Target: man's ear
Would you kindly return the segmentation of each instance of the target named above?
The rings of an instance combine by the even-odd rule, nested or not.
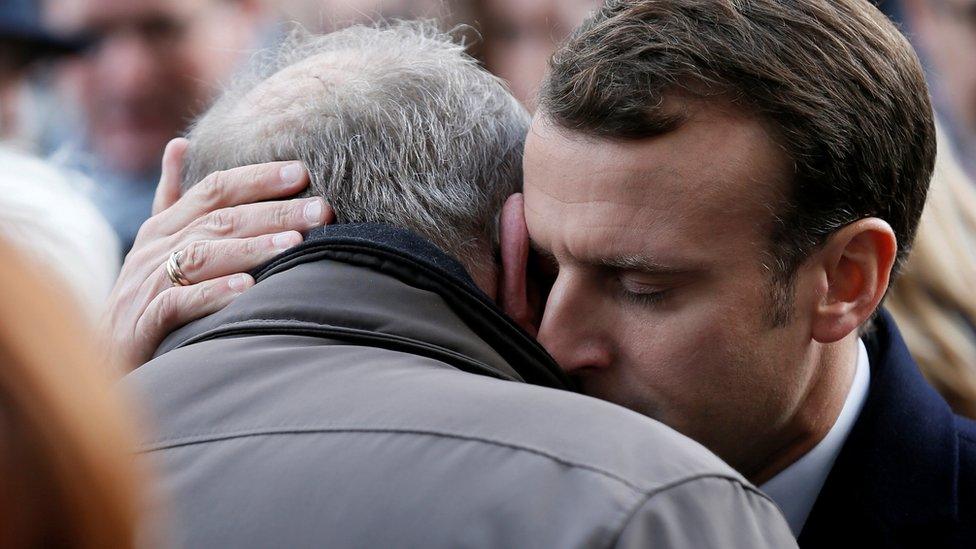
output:
[[[833,234],[817,255],[818,261],[815,267],[821,270],[824,287],[815,306],[812,327],[812,337],[820,343],[832,343],[844,338],[869,319],[880,303],[886,293],[897,253],[897,238],[889,224],[879,218],[866,218],[848,225]]]
[[[501,260],[501,272],[497,297],[499,305],[515,322],[533,336],[538,332],[534,322],[534,313],[529,304],[527,272],[530,246],[528,233],[524,215],[524,199],[522,194],[517,193],[510,196],[503,207],[500,217],[499,230],[499,237]]]

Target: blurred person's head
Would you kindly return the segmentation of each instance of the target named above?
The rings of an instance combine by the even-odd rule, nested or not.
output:
[[[44,29],[40,22],[37,4],[34,0],[4,0],[0,7],[0,140],[10,143],[21,139],[24,108],[25,80],[32,65],[39,61],[64,55],[76,51],[80,46],[72,41],[54,35]]]
[[[534,107],[535,96],[545,74],[547,63],[556,47],[594,10],[601,4],[600,0],[477,0],[480,16],[479,24],[485,38],[481,49],[487,68],[507,82],[515,96],[530,108]]]
[[[140,508],[143,504],[134,459],[135,441],[128,423],[132,412],[124,408],[109,378],[110,367],[97,361],[84,320],[68,305],[70,298],[47,280],[43,272],[30,266],[5,243],[0,243],[0,432],[0,546],[7,548],[62,547],[75,548],[135,547]]]
[[[525,204],[528,229],[536,247],[555,258],[555,277],[538,338],[588,394],[635,409],[697,439],[757,483],[766,480],[810,450],[829,431],[845,400],[857,360],[859,332],[882,301],[892,274],[908,254],[925,198],[935,156],[935,132],[923,73],[911,46],[891,23],[867,0],[806,0],[802,2],[715,0],[611,0],[555,54],[525,152]]]
[[[973,57],[976,50],[976,0],[902,0],[904,14],[910,32],[929,64],[935,78],[934,87],[948,111],[942,115],[950,118],[952,124],[968,134],[969,139],[976,137],[976,62]],[[975,149],[966,152],[970,154],[975,153]]]
[[[183,131],[192,117],[207,106],[221,83],[226,81],[242,60],[256,45],[262,19],[257,0],[45,0],[45,21],[54,28],[85,37],[89,45],[84,56],[64,67],[64,82],[82,109],[90,147],[101,162],[111,169],[125,173],[141,173],[156,170],[166,142]]]
[[[965,174],[955,157],[952,147],[940,146],[928,197],[911,254],[903,272],[893,286],[886,305],[896,320],[910,350],[925,377],[945,398],[957,413],[976,419],[976,295],[973,291],[973,283],[976,279],[976,183]],[[940,143],[946,143],[946,137],[940,133]]]
[[[413,230],[459,259],[490,295],[495,281],[496,217],[507,197],[521,188],[521,154],[530,117],[499,80],[481,68],[451,37],[426,24],[403,22],[384,27],[355,26],[323,36],[299,32],[268,60],[257,60],[255,70],[228,90],[191,129],[184,181],[190,185],[213,171],[262,162],[298,159],[305,163],[312,178],[308,193],[325,197],[333,206],[339,223],[382,222]]]

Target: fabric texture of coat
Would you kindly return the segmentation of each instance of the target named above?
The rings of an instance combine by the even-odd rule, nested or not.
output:
[[[330,227],[256,273],[257,284],[222,311],[176,331],[161,345],[156,358],[129,375],[126,382],[146,400],[156,429],[144,447],[156,469],[161,501],[167,503],[166,542],[182,547],[426,547],[570,548],[574,547],[755,548],[795,546],[790,530],[772,502],[724,463],[696,443],[657,422],[611,404],[563,390],[567,382],[545,351],[506,317],[474,285],[461,266],[419,237],[384,225],[345,225]]]

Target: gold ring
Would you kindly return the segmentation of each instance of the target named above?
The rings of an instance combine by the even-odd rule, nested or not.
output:
[[[182,255],[182,251],[178,251],[171,254],[166,264],[166,270],[168,277],[174,286],[187,286],[192,284],[186,277],[183,272],[180,265],[180,260]]]

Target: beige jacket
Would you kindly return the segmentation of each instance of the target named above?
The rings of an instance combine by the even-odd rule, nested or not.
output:
[[[546,354],[477,292],[457,264],[410,233],[370,225],[336,227],[274,263],[258,275],[259,282],[224,311],[183,328],[164,343],[160,356],[131,374],[128,381],[151,402],[158,431],[145,447],[157,464],[164,496],[171,501],[170,540],[180,547],[263,547],[572,548],[576,547],[757,548],[796,547],[789,529],[772,502],[724,463],[696,443],[658,423],[614,405],[557,388],[566,382]]]

